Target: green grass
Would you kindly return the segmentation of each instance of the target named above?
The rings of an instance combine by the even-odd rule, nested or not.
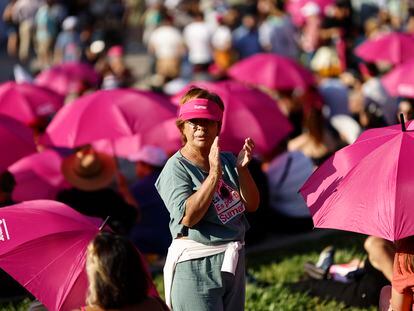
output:
[[[23,300],[9,301],[1,301],[0,304],[0,310],[3,311],[27,311],[31,301],[29,298],[24,298]]]
[[[363,246],[364,236],[356,234],[341,232],[336,232],[320,239],[298,243],[275,250],[251,254],[247,255],[247,266],[248,272],[254,276],[259,282],[267,285],[260,285],[248,283],[246,290],[246,311],[279,311],[300,310],[330,311],[349,310],[353,311],[362,310],[376,310],[376,308],[366,309],[350,308],[346,309],[344,305],[335,301],[327,301],[308,296],[304,293],[295,293],[290,291],[286,285],[296,281],[303,275],[303,264],[307,261],[311,261],[315,262],[318,258],[320,252],[326,245],[333,245],[336,247],[335,262],[346,262],[354,258],[363,258],[364,254]],[[26,310],[30,301],[27,299],[23,301],[15,303],[0,303],[0,310],[5,310],[9,311],[18,310]],[[164,296],[162,274],[154,275],[155,283],[162,297]]]
[[[326,301],[315,297],[311,297],[304,293],[296,293],[292,292],[287,288],[286,284],[298,281],[303,274],[303,266],[306,261],[316,262],[320,252],[326,245],[335,245],[336,249],[335,258],[335,262],[347,262],[354,258],[364,258],[364,253],[363,246],[364,236],[350,233],[338,232],[329,236],[313,241],[307,241],[276,250],[262,253],[249,255],[247,259],[247,266],[248,272],[255,276],[257,280],[270,284],[270,286],[263,287],[259,287],[249,283],[246,290],[246,310],[250,311],[295,310],[365,310],[357,308],[345,308],[344,304],[333,301]],[[376,308],[368,309],[369,310],[376,310]]]
[[[260,286],[248,283],[246,290],[246,311],[265,311],[316,310],[314,311],[347,310],[353,311],[362,310],[376,310],[375,306],[371,309],[349,308],[345,308],[344,304],[332,300],[328,301],[322,300],[318,298],[311,297],[304,293],[296,293],[292,292],[287,288],[286,284],[298,281],[303,274],[303,264],[307,261],[316,262],[320,252],[326,245],[335,245],[336,249],[335,258],[335,262],[347,262],[354,258],[364,258],[363,242],[365,237],[361,235],[342,232],[336,232],[331,235],[316,240],[299,243],[275,250],[247,255],[247,269],[259,282],[270,284],[266,286]],[[162,275],[156,275],[154,279],[159,292],[163,296],[163,288]]]

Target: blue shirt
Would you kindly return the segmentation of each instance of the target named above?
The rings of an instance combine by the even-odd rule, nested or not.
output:
[[[154,185],[160,173],[156,171],[155,172],[145,177],[134,183],[131,187],[131,192],[138,203],[141,214],[141,220],[132,228],[130,235],[131,240],[137,245],[140,250],[145,253],[154,253],[165,254],[171,242],[171,236],[169,230],[169,214],[165,206]]]

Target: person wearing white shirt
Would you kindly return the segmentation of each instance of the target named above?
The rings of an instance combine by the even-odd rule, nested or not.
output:
[[[181,33],[177,28],[173,26],[171,17],[167,15],[162,17],[162,24],[150,34],[148,48],[149,52],[155,55],[156,61],[156,73],[168,80],[178,77],[180,73],[181,60],[185,51],[184,41]]]
[[[188,55],[189,61],[193,67],[193,72],[198,72],[206,70],[213,59],[213,55],[212,50],[211,41],[213,30],[204,20],[203,16],[201,12],[196,12],[194,17],[194,21],[186,26],[183,31],[184,40],[186,45],[188,49]]]

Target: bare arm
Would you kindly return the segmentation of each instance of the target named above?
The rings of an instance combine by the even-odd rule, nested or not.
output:
[[[253,212],[257,210],[260,201],[260,197],[258,189],[255,182],[252,177],[249,171],[247,166],[250,161],[252,157],[252,152],[254,147],[254,143],[251,138],[247,138],[244,145],[237,158],[237,169],[239,174],[240,194],[246,209],[249,212]]]
[[[413,301],[413,297],[411,292],[405,292],[402,294],[398,292],[393,288],[392,287],[391,302],[391,308],[389,308],[393,311],[411,311]]]
[[[216,137],[214,141],[210,150],[209,159],[210,167],[209,174],[202,184],[200,188],[193,194],[188,198],[185,204],[185,212],[184,216],[181,221],[182,224],[188,227],[192,227],[198,223],[204,216],[208,209],[212,201],[214,194],[217,189],[218,183],[221,176],[221,172],[220,151],[218,145],[218,137]]]

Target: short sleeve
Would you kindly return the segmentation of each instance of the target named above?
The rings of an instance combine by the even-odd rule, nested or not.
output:
[[[173,238],[176,238],[178,233],[184,233],[184,225],[180,224],[185,212],[185,201],[193,194],[193,190],[191,178],[184,167],[177,158],[171,158],[167,163],[156,182],[155,186],[170,214],[170,228]]]

